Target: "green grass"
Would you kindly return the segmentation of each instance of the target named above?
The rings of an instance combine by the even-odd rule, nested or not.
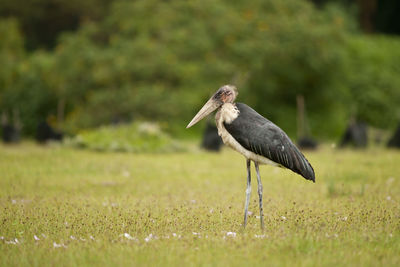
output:
[[[266,229],[264,233],[259,228],[256,182],[254,178],[250,210],[254,213],[250,216],[248,227],[242,231],[243,210],[245,195],[245,159],[227,148],[220,154],[202,152],[163,154],[99,153],[62,147],[39,147],[28,143],[18,146],[0,146],[0,237],[0,266],[105,266],[138,266],[258,266],[400,266],[400,152],[375,149],[364,151],[338,151],[327,148],[306,154],[316,171],[316,184],[312,183],[289,171],[268,166],[261,166],[261,174],[264,186],[264,210]],[[236,237],[230,236],[226,232],[236,232]],[[18,244],[9,243],[17,238]]]

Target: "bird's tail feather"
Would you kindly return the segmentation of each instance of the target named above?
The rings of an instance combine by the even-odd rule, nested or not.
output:
[[[301,168],[299,168],[299,174],[302,175],[305,179],[313,181],[315,184],[315,174],[314,170],[312,166],[301,152],[300,151],[301,157],[299,160],[301,161]]]

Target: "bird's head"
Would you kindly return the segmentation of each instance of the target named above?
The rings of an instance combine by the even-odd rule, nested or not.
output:
[[[226,103],[233,103],[236,98],[238,94],[237,88],[233,85],[225,85],[221,87],[214,93],[214,94],[206,103],[196,115],[187,126],[186,128],[188,128],[192,126],[221,106]]]

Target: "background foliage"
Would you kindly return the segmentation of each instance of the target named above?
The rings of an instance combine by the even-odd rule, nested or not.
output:
[[[305,97],[308,116],[313,134],[320,138],[336,138],[342,131],[351,115],[378,127],[393,128],[399,118],[400,82],[400,42],[396,36],[366,35],[359,30],[355,12],[348,13],[339,3],[316,7],[311,3],[303,0],[231,1],[169,1],[145,0],[129,1],[115,0],[106,5],[104,0],[70,1],[36,0],[34,10],[25,6],[17,12],[18,1],[4,1],[0,6],[3,18],[0,22],[0,58],[3,65],[0,71],[0,110],[9,114],[17,112],[22,120],[24,133],[33,135],[37,123],[53,115],[57,117],[58,126],[70,133],[114,122],[127,122],[138,119],[162,121],[167,129],[183,128],[212,92],[223,84],[234,83],[239,87],[239,101],[249,104],[293,135],[296,127],[296,96],[301,93]],[[35,21],[40,25],[47,25],[43,34],[36,35]],[[50,30],[56,26],[57,35]]]
[[[163,133],[158,124],[145,122],[134,122],[136,123],[114,126],[104,126],[94,130],[89,130],[83,131],[73,138],[67,139],[66,144],[74,147],[91,149],[97,151],[131,152],[138,153],[150,153],[181,152],[185,150],[185,149],[180,143],[176,142],[167,135]]]

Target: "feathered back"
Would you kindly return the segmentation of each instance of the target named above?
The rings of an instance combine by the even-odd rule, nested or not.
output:
[[[248,106],[242,103],[235,103],[240,112],[239,116],[230,124],[224,123],[226,130],[245,148],[259,155],[266,157],[274,162],[291,170],[299,174],[308,180],[315,182],[315,174],[312,166],[286,134],[286,133],[273,123],[262,116]]]

